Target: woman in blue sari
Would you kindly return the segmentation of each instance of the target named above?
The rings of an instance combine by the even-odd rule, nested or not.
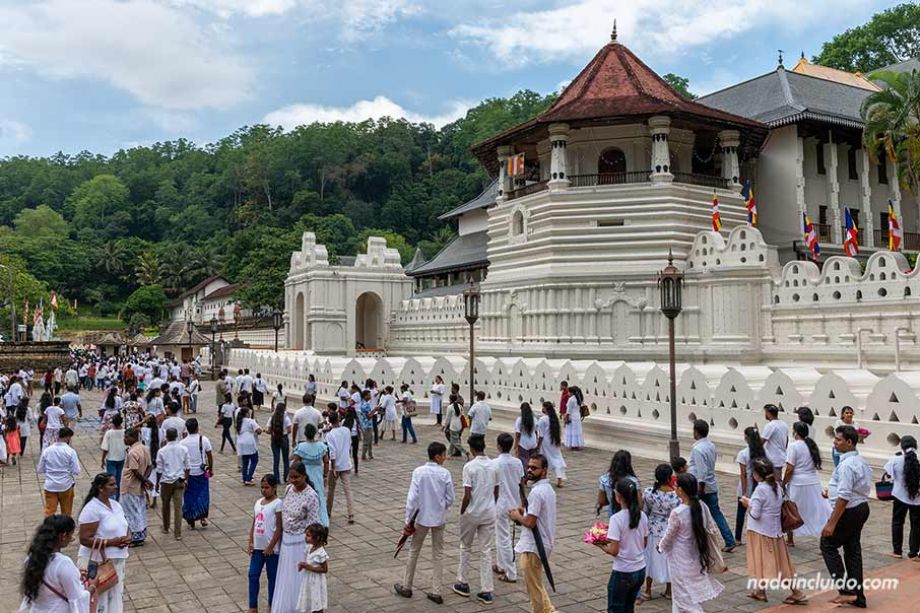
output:
[[[325,496],[325,482],[329,469],[329,461],[328,448],[325,442],[315,440],[317,429],[312,423],[308,423],[304,429],[306,441],[299,443],[293,451],[292,463],[302,462],[309,478],[319,498],[319,509],[320,521],[324,527],[329,527],[329,519]]]

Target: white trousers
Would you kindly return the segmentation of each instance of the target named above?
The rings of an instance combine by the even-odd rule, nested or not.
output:
[[[468,579],[470,568],[470,560],[473,541],[476,540],[480,553],[480,578],[481,592],[493,592],[494,586],[492,567],[492,543],[494,532],[494,521],[491,520],[480,524],[480,520],[461,515],[459,523],[460,539],[460,560],[458,568],[457,581],[461,583],[469,583]]]
[[[498,567],[505,571],[506,577],[511,580],[517,580],[517,571],[514,557],[512,535],[512,523],[505,510],[499,509],[497,512],[495,525],[496,545],[496,562]]]

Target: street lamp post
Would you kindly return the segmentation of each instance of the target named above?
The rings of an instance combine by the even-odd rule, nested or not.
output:
[[[212,315],[210,322],[211,342],[210,358],[212,380],[216,380],[215,367],[215,354],[216,352],[215,337],[218,330],[219,323],[216,316]]]
[[[189,360],[191,359],[192,349],[192,335],[195,326],[193,321],[189,318],[186,322],[186,326],[188,337]]]
[[[463,294],[464,298],[465,318],[469,324],[469,388],[470,394],[469,399],[470,407],[475,400],[474,395],[475,346],[474,345],[474,325],[478,319],[479,315],[479,305],[481,296],[471,276],[468,281],[468,286]]]
[[[273,327],[275,331],[275,339],[274,350],[277,354],[278,350],[278,338],[279,332],[283,324],[283,313],[280,309],[276,308],[272,314]]]
[[[680,313],[682,309],[681,299],[683,274],[673,265],[673,255],[669,249],[668,265],[658,273],[658,284],[660,291],[661,311],[668,319],[669,359],[670,385],[670,437],[669,446],[670,456],[673,461],[680,455],[677,433],[676,386],[675,351],[675,319]]]

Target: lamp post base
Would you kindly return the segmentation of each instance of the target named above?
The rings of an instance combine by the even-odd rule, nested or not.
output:
[[[679,441],[676,439],[669,439],[669,456],[672,461],[679,457],[680,457]]]

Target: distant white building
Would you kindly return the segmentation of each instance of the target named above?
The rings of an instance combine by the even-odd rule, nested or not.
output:
[[[222,314],[225,322],[232,323],[234,319],[234,313],[239,302],[235,294],[244,284],[230,282],[222,276],[211,276],[185,291],[169,304],[171,321],[186,321],[190,319],[197,324],[208,324],[212,318],[221,319]],[[240,304],[239,317],[249,317],[253,314],[251,310],[243,308]]]

